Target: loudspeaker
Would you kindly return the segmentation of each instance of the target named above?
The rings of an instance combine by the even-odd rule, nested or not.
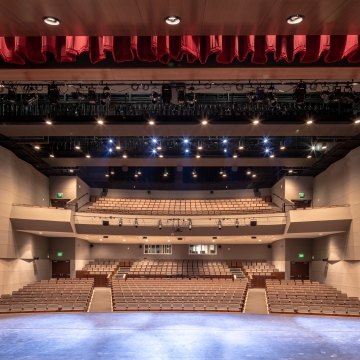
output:
[[[109,221],[107,220],[103,220],[103,223],[102,221],[103,226],[109,226]]]
[[[251,220],[250,222],[250,226],[257,226],[257,220]]]

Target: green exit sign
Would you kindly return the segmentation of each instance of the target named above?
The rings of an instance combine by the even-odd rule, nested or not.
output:
[[[62,257],[63,256],[63,252],[57,252],[57,256],[60,257]]]
[[[305,255],[304,257],[304,253],[298,253],[298,258],[300,259],[304,259]]]
[[[305,193],[299,193],[299,198],[305,198]]]
[[[57,198],[60,199],[64,198],[63,197],[63,193],[62,192],[58,192],[57,194]]]

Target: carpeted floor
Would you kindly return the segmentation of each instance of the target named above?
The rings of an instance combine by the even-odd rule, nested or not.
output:
[[[4,315],[0,316],[0,359],[8,360],[17,359],[55,360],[64,358],[73,360],[112,359],[152,359],[156,360],[175,359],[240,360],[245,359],[288,360],[327,360],[331,359],[358,360],[360,352],[360,322],[357,318],[311,316],[261,315],[202,313],[165,313],[137,312],[135,313],[91,313]]]
[[[245,306],[244,313],[253,314],[266,314],[268,313],[265,295],[265,289],[259,288],[255,288],[253,289],[248,289],[247,301]]]
[[[95,287],[93,293],[93,295],[89,310],[89,312],[111,312],[112,310],[111,295],[111,289],[106,287]]]

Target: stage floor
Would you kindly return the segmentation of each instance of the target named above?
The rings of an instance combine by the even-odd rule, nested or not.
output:
[[[356,360],[360,359],[360,318],[289,315],[264,315],[201,313],[167,313],[136,312],[132,313],[89,313],[0,315],[0,359],[9,360],[14,359],[61,360],[124,359],[195,359],[220,360],[266,359],[283,360],[287,359],[322,360],[337,359]]]

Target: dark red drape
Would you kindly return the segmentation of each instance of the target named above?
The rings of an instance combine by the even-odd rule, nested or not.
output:
[[[156,62],[167,63],[172,60],[176,61],[185,60],[189,63],[195,62],[206,63],[210,55],[214,55],[219,64],[230,64],[235,61],[242,62],[250,55],[253,64],[266,64],[270,54],[275,61],[293,62],[297,55],[300,63],[314,63],[321,58],[327,63],[335,63],[345,59],[351,63],[360,63],[360,35],[305,35],[283,36],[278,35],[256,36],[227,36],[215,35],[211,36],[105,36],[89,37],[85,36],[41,37],[0,37],[0,56],[6,62],[17,64],[23,64],[27,61],[35,63],[45,63],[47,59],[47,53],[52,53],[58,62],[75,62],[77,57],[83,53],[88,53],[91,63],[96,63],[104,59],[107,52],[111,52],[114,62],[125,62],[137,60],[145,62]]]

